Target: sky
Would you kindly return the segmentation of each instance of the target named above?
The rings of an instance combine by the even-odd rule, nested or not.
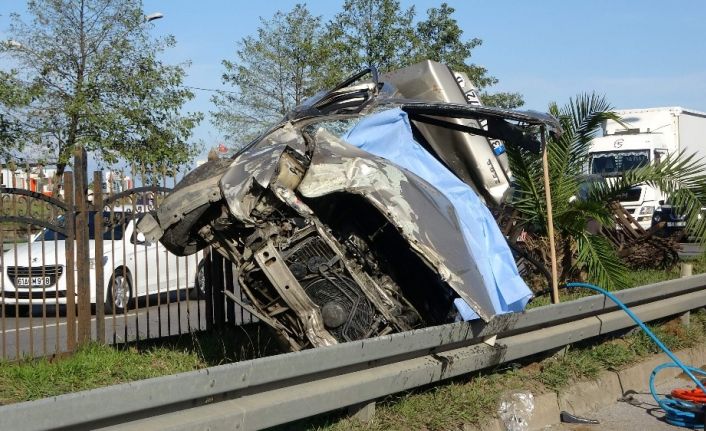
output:
[[[480,37],[484,44],[474,50],[469,62],[482,65],[500,82],[489,91],[508,91],[522,93],[526,103],[523,108],[545,111],[552,100],[562,105],[580,92],[595,91],[604,95],[617,109],[678,106],[706,112],[706,1],[608,0],[577,1],[559,0],[512,1],[508,0],[446,0],[456,11],[455,16],[466,38]],[[185,84],[194,87],[213,89],[229,89],[221,84],[222,59],[235,59],[236,44],[243,38],[256,33],[260,17],[269,18],[278,10],[289,11],[296,3],[287,1],[189,0],[143,0],[145,13],[161,12],[165,18],[153,22],[150,31],[156,36],[171,34],[177,38],[177,46],[166,53],[164,59],[169,62],[192,61]],[[195,91],[196,97],[184,109],[205,112],[206,118],[195,131],[194,138],[203,141],[207,149],[223,141],[221,134],[209,121],[208,112],[214,109],[209,91]],[[339,12],[344,0],[313,0],[306,3],[311,11],[327,20]],[[9,13],[14,11],[22,14],[25,8],[25,0],[0,0],[0,39],[5,39]],[[403,7],[415,6],[417,17],[424,17],[428,8],[439,6],[442,0],[402,1]]]

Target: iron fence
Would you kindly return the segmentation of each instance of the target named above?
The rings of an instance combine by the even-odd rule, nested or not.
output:
[[[114,344],[166,337],[232,324],[250,323],[255,319],[224,295],[240,297],[232,265],[205,250],[190,256],[176,256],[159,243],[149,243],[135,227],[145,213],[157,208],[179,178],[161,173],[157,175],[132,168],[128,174],[102,171],[94,173],[90,187],[82,190],[78,184],[88,184],[87,179],[68,172],[52,184],[32,181],[32,166],[24,169],[14,168],[9,176],[3,171],[0,205],[0,244],[3,248],[0,283],[0,358],[9,359],[55,355],[73,351],[77,345],[91,340]]]

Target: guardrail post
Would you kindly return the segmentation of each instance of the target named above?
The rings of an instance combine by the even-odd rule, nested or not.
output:
[[[370,402],[353,405],[348,408],[348,413],[350,417],[364,423],[368,423],[372,421],[375,413],[376,403],[375,401],[370,401]]]
[[[690,263],[682,262],[680,265],[680,277],[687,277],[692,275],[693,267],[694,266]]]
[[[693,265],[690,263],[682,262],[680,265],[680,278],[688,277],[692,275]],[[690,326],[690,311],[687,311],[680,316],[680,321],[683,326],[688,327]]]

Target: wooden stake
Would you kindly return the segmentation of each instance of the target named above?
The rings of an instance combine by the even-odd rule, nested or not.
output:
[[[541,133],[541,138],[543,154],[542,156],[544,180],[545,191],[547,211],[547,229],[550,246],[551,274],[552,303],[559,303],[560,301],[558,287],[558,275],[555,244],[554,235],[553,217],[549,171],[548,158],[548,154],[545,136],[545,128],[542,126]]]

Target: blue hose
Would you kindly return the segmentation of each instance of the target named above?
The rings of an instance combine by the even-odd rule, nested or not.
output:
[[[703,384],[694,374],[701,374],[706,375],[702,370],[684,365],[629,308],[611,293],[593,284],[578,282],[566,283],[566,287],[577,287],[586,288],[602,294],[607,297],[622,309],[655,343],[673,362],[660,365],[653,370],[649,381],[651,394],[655,400],[665,412],[665,419],[669,424],[695,429],[704,429],[704,406],[680,400],[659,397],[654,386],[654,380],[657,373],[666,368],[679,368],[706,394],[706,389]]]
[[[672,425],[695,429],[704,429],[704,411],[703,406],[693,403],[673,398],[659,397],[655,387],[655,376],[662,370],[666,368],[675,368],[679,365],[672,363],[665,363],[656,367],[652,372],[650,376],[649,385],[652,396],[659,405],[665,412],[665,420]],[[706,376],[706,372],[697,368],[687,367],[691,372]]]

